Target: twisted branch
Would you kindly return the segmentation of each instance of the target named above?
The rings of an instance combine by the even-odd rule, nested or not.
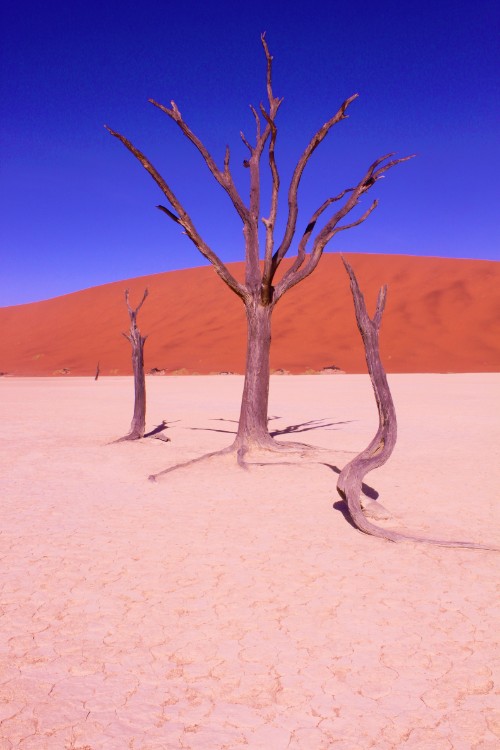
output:
[[[376,400],[379,417],[379,425],[375,436],[366,449],[359,454],[342,469],[337,484],[337,491],[347,504],[350,515],[356,527],[364,533],[394,542],[409,541],[430,544],[445,547],[494,550],[500,550],[492,546],[463,541],[447,541],[399,533],[376,526],[366,518],[362,510],[360,501],[363,479],[367,473],[385,464],[393,452],[397,437],[397,425],[395,409],[386,374],[381,361],[379,347],[379,332],[386,300],[387,286],[382,287],[379,293],[375,313],[372,320],[367,313],[365,301],[352,268],[346,260],[342,258],[344,265],[349,276],[358,328],[363,340],[366,360]]]

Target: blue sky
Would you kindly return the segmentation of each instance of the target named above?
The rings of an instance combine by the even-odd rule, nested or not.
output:
[[[371,192],[381,203],[364,225],[338,235],[328,247],[329,251],[397,253],[500,260],[499,221],[499,12],[495,2],[336,2],[230,2],[106,1],[20,1],[4,4],[1,21],[1,152],[0,306],[36,301],[119,279],[204,264],[203,258],[170,220],[154,208],[163,195],[139,164],[103,127],[105,123],[127,136],[148,155],[189,210],[199,230],[226,262],[244,258],[240,223],[228,199],[174,123],[146,101],[151,97],[167,105],[173,98],[187,121],[221,164],[226,143],[231,146],[233,174],[244,195],[248,173],[240,164],[247,154],[238,133],[253,137],[253,120],[248,106],[265,99],[265,63],[259,35],[264,30],[274,59],[274,92],[284,98],[278,117],[277,159],[283,186],[280,217],[286,210],[286,185],[296,161],[314,131],[355,91],[361,96],[350,108],[350,117],[335,128],[314,155],[301,184],[299,227],[327,197],[353,184],[375,158],[387,152],[416,153],[417,158],[392,170]]]

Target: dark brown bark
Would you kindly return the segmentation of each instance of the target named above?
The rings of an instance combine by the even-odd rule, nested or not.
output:
[[[134,411],[129,433],[121,439],[124,440],[135,440],[143,438],[145,431],[146,409],[146,393],[143,350],[147,336],[142,336],[137,325],[137,315],[145,300],[148,295],[147,288],[139,305],[134,309],[130,306],[129,299],[129,290],[125,291],[125,298],[130,320],[130,328],[129,333],[123,335],[128,339],[131,344],[132,350],[132,360],[134,380]]]
[[[268,431],[268,406],[269,390],[272,305],[252,301],[246,306],[247,324],[247,348],[245,377],[237,435],[235,447],[244,451],[252,447],[272,447],[273,441]]]
[[[367,473],[385,464],[393,452],[397,437],[397,422],[394,404],[384,368],[381,361],[379,345],[379,332],[386,299],[386,285],[380,290],[373,320],[369,317],[363,295],[359,287],[354,271],[348,262],[343,259],[346,270],[349,276],[357,323],[363,341],[367,365],[373,388],[379,415],[379,425],[375,436],[366,449],[345,466],[340,473],[337,485],[337,489],[341,497],[346,501],[351,518],[356,527],[362,532],[394,542],[408,541],[431,544],[439,546],[494,550],[499,551],[495,547],[463,541],[448,541],[410,535],[379,527],[366,518],[361,507],[361,499],[363,479]]]
[[[218,167],[215,160],[201,141],[188,126],[174,101],[167,107],[153,100],[149,100],[155,107],[169,117],[198,151],[215,180],[225,190],[242,222],[245,245],[245,282],[241,283],[235,279],[220,258],[202,238],[191,217],[169,185],[145,155],[120,133],[107,128],[133,155],[150,175],[166,197],[169,206],[157,206],[169,218],[179,225],[204,257],[211,262],[219,276],[245,304],[248,324],[248,343],[246,373],[236,446],[240,451],[254,444],[273,446],[273,442],[267,430],[267,406],[269,386],[269,351],[271,310],[283,295],[315,270],[326,246],[337,233],[361,224],[378,204],[374,200],[360,217],[347,224],[340,223],[359,203],[362,197],[390,168],[412,157],[393,159],[391,154],[377,159],[355,185],[328,199],[314,212],[297,247],[297,259],[275,286],[274,280],[280,264],[289,251],[295,236],[299,210],[298,191],[303,172],[311,156],[333,127],[347,118],[347,109],[357,97],[357,93],[345,100],[334,115],[314,134],[297,162],[288,189],[288,213],[283,237],[279,243],[274,243],[280,181],[275,155],[275,147],[278,131],[276,119],[282,100],[274,96],[272,85],[272,59],[264,34],[261,39],[266,61],[267,107],[251,108],[255,122],[255,140],[253,144],[241,132],[241,138],[249,153],[244,165],[249,171],[249,200],[246,204],[237,190],[230,169],[230,150],[226,147],[222,169]],[[261,216],[261,159],[266,149],[268,166],[271,174],[271,196],[268,217]],[[313,236],[318,221],[334,202],[338,209]],[[259,221],[266,225],[265,244],[262,260],[259,245]]]

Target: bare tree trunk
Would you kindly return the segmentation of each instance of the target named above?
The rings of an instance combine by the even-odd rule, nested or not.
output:
[[[131,338],[132,348],[132,357],[134,381],[134,411],[129,434],[127,438],[131,440],[143,438],[145,431],[146,405],[146,393],[143,352],[145,339],[137,329],[137,335]]]
[[[375,436],[366,449],[359,454],[341,471],[337,484],[337,489],[342,498],[346,500],[351,517],[357,528],[366,533],[396,541],[392,532],[380,528],[368,521],[362,510],[360,502],[363,478],[368,472],[385,464],[392,453],[397,440],[397,423],[395,409],[384,368],[381,361],[379,349],[379,331],[386,298],[386,286],[379,291],[376,310],[373,320],[368,315],[365,302],[352,267],[343,259],[350,280],[355,309],[357,324],[363,340],[365,355],[379,414],[379,426]]]
[[[263,305],[252,300],[246,307],[247,323],[247,348],[245,377],[238,429],[235,446],[244,451],[254,446],[263,447],[270,447],[274,442],[268,431],[268,408],[270,365],[271,325],[272,305]]]
[[[130,319],[130,329],[128,334],[122,334],[130,341],[132,348],[132,360],[134,380],[134,411],[129,433],[120,440],[136,440],[144,437],[145,430],[146,408],[146,392],[144,368],[144,358],[143,356],[144,346],[147,336],[142,336],[137,325],[137,315],[148,294],[148,290],[146,288],[142,300],[136,309],[132,309],[129,303],[129,293],[127,289],[125,293],[125,298]]]
[[[385,305],[387,286],[382,287],[379,293],[374,318],[370,318],[367,312],[365,302],[352,267],[343,259],[349,277],[354,302],[357,324],[363,340],[366,360],[379,413],[379,426],[375,436],[366,449],[359,454],[342,469],[337,484],[337,490],[342,498],[347,502],[349,513],[356,527],[364,533],[395,542],[407,541],[431,544],[436,546],[500,551],[495,546],[463,541],[449,541],[416,536],[397,532],[377,526],[365,517],[360,502],[363,478],[368,472],[385,464],[393,452],[397,437],[397,428],[395,408],[384,368],[381,361],[379,346],[379,331]]]

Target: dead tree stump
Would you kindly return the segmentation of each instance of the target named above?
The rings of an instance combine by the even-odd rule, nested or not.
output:
[[[145,342],[148,336],[142,336],[137,325],[137,315],[145,300],[148,295],[148,289],[145,289],[141,302],[134,310],[129,303],[129,290],[125,290],[125,298],[130,320],[130,328],[129,333],[122,333],[130,341],[132,348],[132,358],[134,381],[134,390],[135,394],[134,405],[134,411],[129,433],[120,440],[136,440],[144,437],[145,429],[146,407],[146,393],[143,352]]]

